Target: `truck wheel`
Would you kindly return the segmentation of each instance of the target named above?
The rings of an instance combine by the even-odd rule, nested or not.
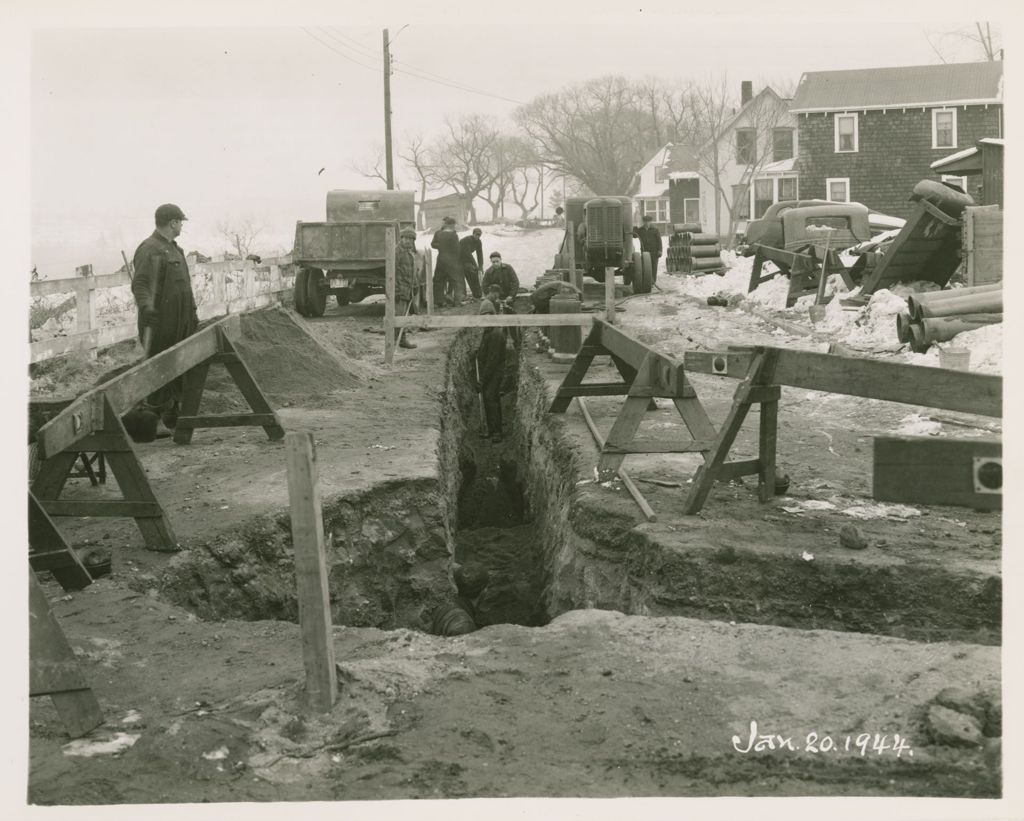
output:
[[[321,286],[325,279],[325,275],[322,271],[310,268],[307,279],[306,306],[310,316],[317,317],[322,317],[325,311],[326,307],[327,292]]]
[[[605,283],[606,272],[604,266],[592,266],[587,272],[594,280],[600,283]]]
[[[369,292],[367,286],[363,284],[356,284],[350,288],[350,299],[352,303],[359,303],[368,296]]]
[[[344,307],[350,304],[351,300],[351,293],[349,288],[341,288],[334,292],[339,307]]]
[[[296,311],[303,317],[309,316],[309,311],[307,297],[309,270],[305,268],[300,268],[296,274],[293,293],[295,306]]]
[[[651,292],[653,285],[653,271],[651,258],[649,252],[642,252],[640,255],[634,254],[634,269],[633,292],[639,294],[645,294]],[[637,257],[640,256],[639,265],[637,267]]]

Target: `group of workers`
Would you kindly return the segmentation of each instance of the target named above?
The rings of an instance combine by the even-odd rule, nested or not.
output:
[[[139,338],[149,358],[187,338],[198,329],[197,310],[185,255],[176,241],[187,218],[179,206],[168,203],[156,208],[154,233],[139,245],[133,259],[132,291],[137,305]],[[438,253],[433,282],[434,305],[443,308],[467,303],[466,285],[474,300],[480,300],[480,314],[494,314],[511,310],[511,302],[521,287],[517,275],[496,250],[489,255],[490,265],[480,278],[483,263],[482,232],[478,227],[460,240],[452,217],[445,217],[442,226],[434,235],[430,244]],[[500,391],[503,379],[507,336],[503,327],[487,327],[476,354],[477,388],[481,392],[490,436],[500,441],[502,433]],[[414,313],[420,297],[415,255],[416,231],[409,228],[401,230],[395,258],[395,308],[398,315]],[[146,402],[168,428],[175,428],[182,394],[181,377],[152,394]],[[643,219],[643,226],[635,231],[644,250],[650,253],[655,273],[661,253],[661,236],[648,214]],[[530,296],[533,312],[547,313],[551,297],[563,288],[577,289],[567,283],[548,283],[536,289]],[[397,329],[399,347],[416,348],[404,329]]]

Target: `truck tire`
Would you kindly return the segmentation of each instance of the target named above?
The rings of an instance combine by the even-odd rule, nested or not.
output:
[[[324,273],[317,269],[309,269],[307,279],[306,306],[310,316],[317,317],[322,317],[326,309],[327,291],[321,287],[325,279]]]
[[[594,266],[587,270],[587,274],[592,277],[596,281],[600,283],[605,283],[606,272],[604,266]]]
[[[307,300],[307,294],[309,274],[309,270],[305,268],[300,268],[296,274],[293,293],[294,297],[295,309],[301,316],[305,317],[309,316],[309,312]]]
[[[358,303],[365,299],[370,294],[366,285],[358,283],[350,288],[350,299],[352,303]]]
[[[646,294],[651,292],[653,284],[653,275],[652,264],[649,252],[643,252],[639,254],[634,253],[634,273],[632,285],[634,294]]]
[[[351,303],[351,292],[349,288],[339,288],[334,293],[339,307],[345,307]]]

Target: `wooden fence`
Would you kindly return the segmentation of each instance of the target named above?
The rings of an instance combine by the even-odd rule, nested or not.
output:
[[[135,337],[138,332],[133,308],[130,322],[100,327],[96,320],[96,292],[130,285],[131,279],[125,271],[109,275],[91,276],[91,265],[77,269],[90,275],[34,281],[30,286],[31,297],[35,298],[70,293],[75,295],[77,320],[74,333],[40,340],[30,344],[30,362],[34,363],[72,352],[95,351]],[[292,288],[294,280],[290,256],[264,260],[260,265],[236,261],[196,264],[190,269],[193,279],[209,275],[212,283],[212,299],[197,305],[198,319],[203,320],[263,307],[278,302],[279,294]],[[241,296],[227,299],[227,275],[235,273],[242,274]],[[262,273],[268,273],[266,280],[260,281],[258,277]]]

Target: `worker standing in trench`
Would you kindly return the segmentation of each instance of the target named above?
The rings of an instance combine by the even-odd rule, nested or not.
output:
[[[181,234],[186,217],[181,208],[173,204],[164,204],[155,209],[155,232],[138,246],[133,259],[134,276],[131,287],[137,305],[139,337],[148,359],[191,336],[198,328],[197,310],[186,260],[182,250],[175,240]],[[159,414],[165,426],[173,429],[176,425],[184,378],[180,377],[148,396],[147,404]]]
[[[500,443],[503,438],[503,429],[501,407],[501,392],[505,371],[506,338],[502,327],[488,327],[483,330],[480,344],[475,356],[476,376],[474,387],[481,394],[488,434],[493,443]],[[492,315],[496,313],[493,303],[487,299],[481,301],[480,315]]]

